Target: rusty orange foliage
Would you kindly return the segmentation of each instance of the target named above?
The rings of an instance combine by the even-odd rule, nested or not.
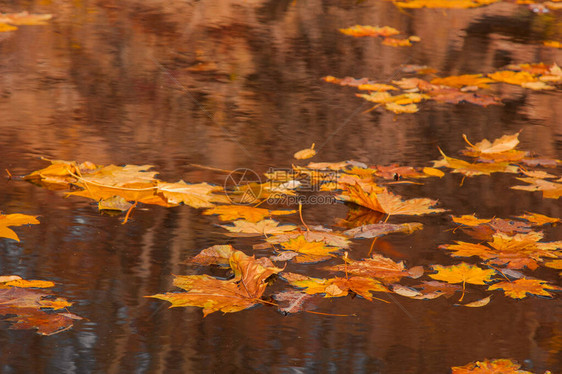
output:
[[[187,291],[152,295],[148,297],[169,301],[172,307],[194,306],[203,308],[204,316],[217,311],[228,313],[237,312],[248,308],[261,302],[261,298],[267,286],[266,279],[273,274],[279,273],[282,269],[274,267],[270,260],[264,259],[256,260],[254,256],[250,257],[239,251],[233,251],[229,258],[229,264],[236,276],[230,280],[224,280],[205,275],[175,276],[174,285]]]

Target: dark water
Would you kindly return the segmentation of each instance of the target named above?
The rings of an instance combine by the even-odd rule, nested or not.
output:
[[[506,105],[486,107],[424,103],[419,113],[399,115],[376,110],[363,114],[370,106],[354,96],[353,89],[326,84],[319,79],[324,75],[363,77],[385,82],[402,77],[401,64],[425,64],[437,69],[440,76],[491,72],[509,63],[562,62],[560,50],[540,46],[540,41],[561,38],[560,13],[537,14],[509,2],[471,10],[399,10],[388,1],[253,0],[241,1],[90,1],[0,1],[0,12],[54,13],[54,19],[46,26],[23,26],[14,33],[0,33],[0,169],[21,175],[46,166],[38,157],[95,162],[99,164],[153,164],[163,180],[223,183],[226,174],[192,166],[196,164],[231,170],[244,166],[262,173],[271,167],[291,167],[293,153],[315,142],[320,155],[314,160],[337,161],[352,159],[373,164],[427,165],[439,157],[437,146],[453,156],[464,146],[461,133],[476,141],[522,130],[520,147],[546,157],[562,158],[562,110],[560,91],[538,92],[505,86],[495,89]],[[0,181],[0,211],[40,215],[41,225],[16,229],[22,241],[0,240],[0,273],[57,282],[56,293],[74,302],[71,311],[86,318],[69,331],[48,337],[0,326],[0,373],[141,373],[240,372],[307,373],[317,372],[390,373],[447,373],[450,367],[488,358],[513,358],[532,371],[562,373],[562,301],[531,297],[517,302],[497,292],[488,306],[476,309],[455,307],[456,298],[419,301],[398,297],[390,304],[355,298],[322,300],[318,312],[355,315],[346,318],[303,313],[284,317],[273,308],[264,306],[232,314],[213,313],[204,319],[199,308],[166,309],[166,303],[143,296],[172,290],[172,274],[205,273],[208,269],[188,267],[180,263],[210,245],[230,243],[249,254],[257,240],[238,240],[224,236],[216,218],[189,207],[139,209],[125,226],[118,217],[101,214],[89,202],[2,177]],[[506,217],[531,211],[561,218],[560,200],[543,199],[540,194],[508,189],[515,179],[504,175],[468,178],[461,188],[458,174],[418,186],[397,188],[404,196],[440,198],[441,205],[458,214]],[[446,231],[452,227],[446,215],[417,218],[426,228],[410,236],[392,235],[377,242],[377,250],[392,250],[407,266],[457,263],[436,247],[463,237]],[[354,24],[389,25],[423,40],[412,48],[389,48],[376,39],[353,39],[337,31]],[[304,219],[309,224],[330,225],[347,214],[346,205],[305,206]],[[556,270],[541,268],[528,274],[561,285]],[[356,240],[351,253],[356,259],[366,256],[370,242]],[[561,229],[557,227],[545,230],[547,240],[561,240]],[[289,270],[307,269],[290,265]]]

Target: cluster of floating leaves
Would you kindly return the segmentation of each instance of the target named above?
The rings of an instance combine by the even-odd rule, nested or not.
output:
[[[562,70],[557,64],[549,65],[542,63],[528,64],[509,65],[503,70],[487,74],[474,74],[444,77],[427,80],[416,77],[404,78],[390,82],[391,84],[373,81],[366,78],[356,79],[348,77],[342,79],[331,76],[327,76],[321,79],[327,82],[344,86],[350,86],[369,93],[359,93],[355,96],[376,104],[372,109],[380,107],[398,114],[403,113],[414,113],[419,111],[418,103],[428,100],[449,104],[470,103],[481,106],[496,105],[502,105],[501,99],[493,94],[485,94],[477,92],[482,89],[489,89],[491,84],[503,83],[515,85],[534,90],[554,90],[562,81]],[[421,74],[428,74],[429,70],[425,69]],[[397,94],[391,94],[392,91],[401,91]]]
[[[347,218],[339,221],[337,230],[322,226],[308,226],[301,218],[302,226],[281,223],[273,218],[296,214],[296,210],[262,208],[255,206],[231,204],[222,188],[205,183],[191,184],[182,181],[171,183],[159,180],[149,165],[101,166],[90,162],[50,161],[50,166],[26,175],[24,179],[49,189],[68,190],[67,195],[97,200],[99,209],[115,209],[129,212],[136,204],[153,204],[169,207],[181,204],[204,209],[203,215],[217,215],[219,220],[231,223],[221,225],[227,235],[262,238],[252,247],[257,250],[271,249],[272,256],[255,258],[229,245],[218,245],[205,249],[186,262],[202,266],[217,265],[229,270],[235,275],[230,279],[201,275],[175,276],[174,285],[184,290],[150,296],[169,301],[172,307],[187,306],[201,307],[206,315],[217,311],[236,312],[260,304],[275,304],[282,312],[293,313],[313,308],[315,294],[330,298],[354,294],[369,300],[383,300],[385,293],[394,293],[414,299],[427,300],[462,292],[457,304],[472,307],[481,307],[490,302],[490,296],[463,304],[467,287],[484,286],[486,291],[503,290],[506,296],[517,299],[533,295],[551,297],[561,287],[523,274],[524,269],[532,271],[541,266],[562,269],[562,242],[545,242],[540,228],[559,223],[561,219],[530,213],[509,219],[495,218],[479,218],[475,215],[453,216],[451,222],[478,242],[459,241],[439,247],[455,257],[480,259],[480,264],[460,263],[448,266],[434,264],[428,269],[418,266],[409,267],[377,253],[365,258],[354,259],[352,241],[379,237],[393,233],[411,234],[424,227],[420,222],[396,223],[389,222],[393,216],[412,216],[444,213],[446,209],[438,206],[438,201],[426,198],[405,198],[392,191],[393,185],[407,183],[420,184],[424,178],[444,177],[443,169],[462,174],[463,178],[494,173],[508,173],[529,184],[511,188],[542,192],[545,198],[558,199],[562,193],[561,177],[555,173],[561,161],[534,157],[529,152],[517,149],[519,132],[490,141],[485,139],[473,145],[465,135],[468,146],[462,153],[472,161],[449,157],[440,150],[442,158],[433,162],[434,167],[382,166],[349,161],[334,163],[310,163],[306,166],[293,166],[292,173],[266,173],[269,182],[259,188],[239,186],[239,190],[229,191],[229,197],[246,196],[247,189],[255,188],[254,204],[259,205],[276,196],[288,194],[297,195],[302,185],[313,186],[322,193],[333,194],[350,207]],[[337,274],[327,278],[312,277],[307,274],[285,271],[286,266],[273,263],[315,264],[329,260],[341,263],[330,266],[320,266],[315,269]],[[0,217],[0,235],[17,240],[17,235],[8,227],[37,222],[35,217],[14,214]],[[270,298],[265,293],[273,275],[286,281],[293,288],[274,293]],[[313,146],[294,155],[300,159],[315,156]],[[419,279],[427,272],[428,279],[418,284],[399,284],[404,279]]]

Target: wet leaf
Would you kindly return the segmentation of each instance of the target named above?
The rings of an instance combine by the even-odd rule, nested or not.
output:
[[[485,175],[490,175],[491,173],[498,172],[513,173],[517,172],[517,168],[510,166],[507,162],[487,163],[471,163],[461,160],[446,156],[440,148],[439,150],[444,159],[433,161],[435,167],[446,167],[451,168],[453,173],[460,173],[466,176]]]
[[[517,178],[517,179],[530,184],[526,185],[518,185],[510,187],[513,189],[529,191],[542,191],[544,198],[558,199],[562,194],[562,183],[553,182],[535,178]]]
[[[218,214],[220,219],[223,221],[230,221],[240,219],[240,218],[250,222],[257,222],[262,220],[267,217],[271,217],[273,215],[284,215],[296,213],[296,210],[272,210],[242,205],[221,205],[204,211],[203,214],[208,215]]]
[[[374,193],[367,194],[361,188],[356,185],[349,185],[343,193],[337,197],[346,200],[368,208],[377,211],[391,215],[419,215],[444,212],[446,210],[439,208],[432,208],[438,201],[425,198],[418,198],[407,200],[403,200],[398,196],[391,193],[385,190],[379,193]]]
[[[509,359],[495,359],[493,360],[477,361],[458,367],[452,367],[452,374],[468,374],[472,373],[477,374],[534,374],[527,371],[519,370],[521,366]]]
[[[2,237],[11,239],[19,241],[19,238],[15,232],[8,227],[20,226],[30,224],[39,224],[39,221],[35,218],[38,216],[34,216],[16,213],[17,214],[12,214],[4,215],[0,214],[0,238]]]
[[[482,299],[472,302],[464,304],[460,304],[463,306],[468,307],[481,307],[485,306],[490,303],[491,297],[492,296],[489,296]]]
[[[488,74],[488,78],[489,77],[494,80],[499,82],[503,82],[516,85],[520,85],[523,83],[534,82],[538,80],[531,74],[525,71],[517,72],[512,71],[508,70],[503,71],[498,71],[494,73]]]
[[[230,245],[215,245],[208,248],[204,249],[198,254],[188,262],[196,263],[202,265],[209,265],[214,264],[228,266],[230,257],[236,250]]]
[[[385,283],[391,283],[399,281],[402,277],[412,277],[412,273],[404,266],[403,262],[396,263],[391,259],[378,254],[373,254],[372,257],[359,261],[348,259],[347,258],[346,263],[325,268],[326,270],[343,272],[350,274],[366,277],[379,279]],[[413,273],[416,278],[421,275],[416,272],[420,269],[414,269]]]
[[[520,143],[518,137],[520,132],[516,133],[511,135],[505,135],[491,142],[485,139],[473,145],[470,142],[465,134],[463,134],[464,140],[468,143],[470,147],[469,149],[477,153],[492,154],[500,153],[512,150]]]
[[[13,323],[10,328],[13,329],[36,329],[37,333],[43,335],[52,335],[67,330],[73,326],[73,320],[82,318],[73,314],[57,312],[73,305],[64,298],[56,298],[46,292],[37,290],[30,288],[49,288],[54,286],[54,283],[48,281],[34,280],[26,280],[22,279],[18,276],[3,276],[0,286],[0,314],[5,315],[15,315],[5,320]]]
[[[518,279],[511,282],[502,282],[496,283],[488,287],[489,291],[500,289],[504,291],[506,296],[517,299],[521,299],[527,297],[527,294],[550,297],[554,297],[548,290],[555,290],[560,291],[562,288],[557,286],[548,284],[548,282],[542,280],[521,278],[523,279]]]
[[[301,231],[289,232],[277,234],[266,239],[268,242],[274,244],[279,244],[298,237],[302,235],[307,241],[312,242],[317,241],[321,241],[328,245],[345,249],[349,248],[350,243],[348,238],[341,234],[330,231],[324,231],[309,230],[305,231]]]
[[[414,113],[418,111],[419,109],[417,105],[415,104],[410,104],[402,105],[392,102],[390,103],[386,103],[385,105],[385,109],[386,109],[393,112],[397,114],[406,113]]]
[[[231,232],[237,234],[233,236],[253,236],[270,235],[288,231],[292,231],[296,229],[296,226],[291,224],[279,225],[279,222],[270,219],[266,219],[258,222],[251,222],[244,220],[238,220],[233,222],[233,225],[219,225],[222,227]]]
[[[480,267],[462,262],[461,264],[451,266],[433,265],[433,269],[438,273],[428,275],[432,278],[454,284],[459,283],[468,283],[482,285],[488,282],[492,281],[492,277],[495,273],[495,270],[486,269],[486,270],[480,268]]]
[[[458,9],[478,7],[486,5],[499,1],[500,0],[432,0],[409,0],[407,1],[392,1],[397,6],[403,8],[449,8]]]
[[[373,37],[386,36],[390,36],[400,34],[400,32],[392,27],[386,26],[381,27],[375,26],[368,26],[356,25],[351,27],[343,29],[338,29],[344,34],[356,37],[362,37],[369,36]]]
[[[264,266],[262,262],[246,255],[240,251],[235,251],[230,255],[229,263],[235,274],[234,278],[230,280],[223,280],[205,275],[175,276],[174,285],[186,291],[182,292],[159,294],[147,296],[171,302],[171,307],[193,306],[202,307],[204,316],[217,311],[228,313],[236,312],[246,309],[259,303],[267,285],[266,280],[271,275],[278,273],[283,270],[272,266]]]
[[[279,304],[279,310],[285,313],[293,314],[304,310],[304,304],[314,298],[311,295],[297,291],[285,291],[274,294],[273,297]]]
[[[325,294],[325,298],[332,297],[341,297],[346,296],[352,291],[368,300],[372,301],[372,292],[389,292],[387,288],[383,286],[380,282],[374,279],[370,278],[356,276],[348,278],[337,277],[328,279],[314,278],[293,273],[284,272],[282,275],[292,285],[299,288],[304,288],[304,292],[308,294]]]
[[[467,86],[474,86],[480,88],[489,88],[488,83],[494,82],[493,80],[485,77],[481,74],[473,74],[471,75],[450,76],[443,78],[436,78],[430,81],[431,84],[438,85],[443,85],[457,88],[461,88]]]
[[[178,204],[182,203],[195,208],[205,208],[214,207],[216,203],[230,203],[230,200],[223,194],[215,194],[218,192],[223,192],[223,187],[210,185],[206,183],[189,184],[181,180],[175,183],[158,182],[157,191],[164,196],[169,204]]]
[[[465,215],[457,217],[453,216],[451,216],[452,219],[455,223],[464,225],[472,227],[477,226],[491,222],[491,219],[478,219],[474,214],[472,215]]]
[[[408,47],[412,46],[411,40],[409,39],[400,39],[389,37],[385,37],[382,42],[383,45],[393,46],[400,47]]]
[[[339,251],[339,248],[326,246],[325,242],[319,241],[308,241],[303,234],[284,242],[279,243],[284,250],[291,251],[299,254],[293,259],[298,263],[311,263],[323,261],[334,257],[333,253]]]
[[[316,155],[316,151],[314,149],[315,144],[313,143],[311,147],[306,149],[301,150],[295,153],[293,157],[296,159],[307,159],[312,157]]]
[[[401,232],[409,234],[415,231],[420,230],[424,227],[421,223],[413,222],[411,223],[395,224],[385,223],[381,223],[371,224],[360,226],[356,228],[345,231],[344,234],[350,237],[355,238],[371,238],[378,237],[392,233],[396,233]]]

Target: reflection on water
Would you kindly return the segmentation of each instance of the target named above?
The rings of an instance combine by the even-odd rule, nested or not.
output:
[[[548,157],[562,158],[561,92],[539,92],[504,86],[495,89],[506,105],[486,107],[425,103],[416,115],[400,115],[374,110],[353,95],[354,90],[325,83],[319,79],[324,75],[363,77],[386,82],[406,76],[398,67],[402,64],[430,65],[440,76],[490,72],[508,63],[560,62],[561,50],[542,47],[539,41],[560,38],[559,13],[535,14],[523,6],[505,3],[477,9],[400,11],[387,1],[242,1],[166,2],[159,0],[8,1],[0,1],[2,12],[28,11],[55,14],[48,26],[24,26],[0,39],[0,167],[18,175],[45,166],[37,156],[109,164],[154,164],[164,180],[223,182],[223,173],[191,166],[197,164],[223,169],[246,167],[262,172],[273,166],[290,167],[293,152],[316,143],[320,159],[330,161],[353,159],[369,163],[423,165],[438,157],[437,145],[453,156],[463,146],[462,132],[472,139],[491,138],[523,129],[521,147]],[[18,230],[22,243],[0,240],[0,273],[57,281],[59,294],[76,302],[71,311],[87,318],[68,332],[45,338],[28,331],[0,330],[0,371],[8,373],[49,372],[272,372],[443,373],[449,367],[487,358],[512,357],[536,372],[562,372],[562,302],[534,298],[514,302],[497,293],[485,309],[453,308],[454,300],[415,301],[402,298],[389,304],[368,302],[362,299],[322,300],[318,310],[352,317],[331,317],[304,313],[286,317],[265,306],[229,315],[212,314],[205,318],[194,308],[167,310],[165,303],[143,297],[171,289],[172,274],[192,274],[207,271],[180,264],[209,245],[230,243],[250,254],[253,241],[223,237],[215,219],[188,207],[165,208],[153,207],[135,211],[132,221],[122,226],[118,218],[98,213],[90,203],[20,182],[1,179],[0,211],[40,215],[41,225]],[[460,189],[456,175],[401,190],[405,195],[434,197],[457,214],[506,217],[530,210],[560,218],[560,203],[529,193],[507,189],[513,179],[501,176],[471,178]],[[390,235],[379,247],[403,255],[407,266],[452,262],[437,246],[452,240],[446,216],[420,218],[426,229],[408,237]],[[423,39],[414,48],[383,47],[378,39],[349,38],[337,30],[355,24],[388,25]],[[348,207],[339,205],[305,207],[304,218],[310,224],[333,224],[325,217],[344,218]],[[539,269],[535,276],[560,284],[556,272]],[[370,243],[356,242],[353,250],[358,258],[366,254]],[[547,240],[560,240],[560,227],[547,230]]]

